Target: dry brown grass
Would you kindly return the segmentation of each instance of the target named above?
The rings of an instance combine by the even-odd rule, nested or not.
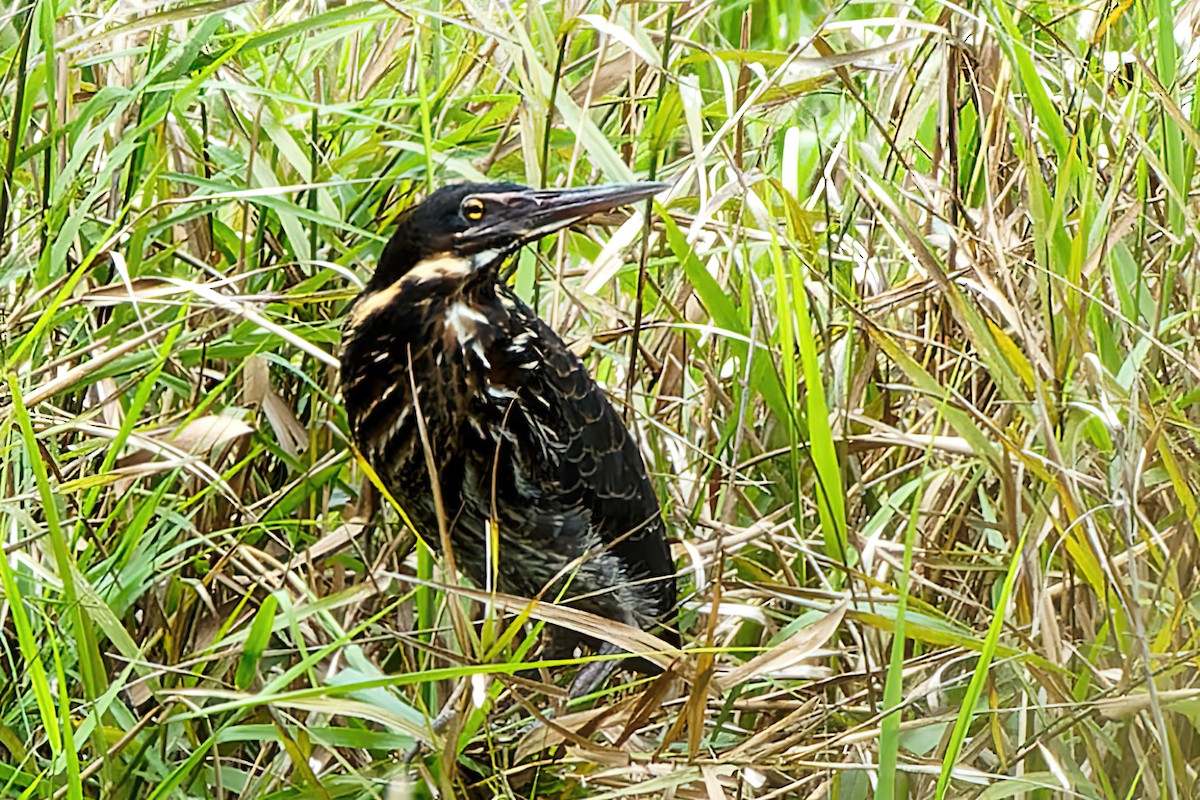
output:
[[[1196,621],[1200,352],[1197,347],[1195,5],[840,5],[831,11],[778,1],[671,3],[186,3],[170,6],[76,0],[19,7],[3,19],[6,190],[0,200],[4,466],[0,473],[0,796],[27,797],[697,797],[1200,797]],[[450,584],[423,548],[408,552],[396,511],[371,498],[369,477],[346,443],[334,362],[341,313],[375,259],[393,215],[430,184],[478,175],[552,185],[655,176],[674,185],[649,227],[635,219],[523,253],[511,279],[585,356],[635,426],[666,508],[686,597],[675,670],[564,708],[562,691],[521,674],[539,621],[587,627],[643,652],[662,644],[556,607],[499,599],[487,626],[450,625],[480,615],[480,593]],[[411,769],[399,761],[448,697],[464,712]]]

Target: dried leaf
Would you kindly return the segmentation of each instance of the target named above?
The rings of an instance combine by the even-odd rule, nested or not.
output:
[[[308,431],[291,408],[275,391],[270,380],[270,370],[268,361],[256,355],[247,364],[243,374],[243,392],[247,403],[258,406],[262,411],[276,439],[285,452],[294,457],[305,450],[308,443]]]
[[[803,629],[779,644],[726,674],[723,679],[730,685],[740,684],[750,679],[786,670],[810,655],[827,642],[840,625],[848,606],[847,601],[842,601],[820,621],[813,625]]]
[[[193,420],[184,427],[177,430],[167,439],[178,448],[193,455],[210,454],[227,444],[248,436],[254,432],[253,428],[235,417],[222,415],[207,415]]]
[[[598,728],[623,725],[632,710],[632,701],[624,701],[613,705],[601,705],[593,708],[556,717],[547,724],[538,724],[521,739],[516,748],[514,762],[519,763],[532,756],[570,741],[577,741],[582,737],[590,736]]]
[[[93,289],[83,296],[82,300],[84,304],[96,307],[109,307],[122,305],[135,301],[159,300],[181,294],[180,290],[161,278],[144,278],[132,278],[128,283],[124,282],[110,284]]]

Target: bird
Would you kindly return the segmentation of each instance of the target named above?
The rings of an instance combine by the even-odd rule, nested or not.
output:
[[[501,267],[527,243],[664,191],[666,183],[648,182],[540,190],[508,182],[449,184],[402,212],[367,284],[348,311],[340,355],[340,378],[349,429],[356,446],[425,540],[437,550],[444,531],[455,566],[477,586],[523,597],[549,599],[657,634],[674,648],[680,643],[670,617],[676,610],[676,579],[660,506],[637,443],[604,392],[559,335],[505,283]],[[577,633],[553,626],[542,650],[543,658],[567,658],[582,644],[606,656],[623,652],[614,643],[587,641]],[[568,690],[571,698],[590,694],[614,671],[617,659],[598,659],[579,669]],[[644,672],[657,671],[643,659],[630,659],[630,665]],[[497,551],[488,546],[490,525],[495,525]]]

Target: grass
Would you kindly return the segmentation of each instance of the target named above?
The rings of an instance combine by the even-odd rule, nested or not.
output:
[[[779,797],[1180,798],[1200,796],[1200,604],[1197,600],[1200,392],[1196,188],[1196,13],[1185,3],[1006,4],[733,2],[375,3],[30,0],[0,19],[3,190],[0,194],[0,447],[0,796],[26,798]],[[554,732],[530,736],[529,721],[562,701],[516,673],[533,657],[531,630],[568,612],[512,602],[477,631],[472,589],[451,584],[422,547],[407,555],[398,511],[372,497],[370,475],[348,445],[335,362],[341,316],[381,250],[394,216],[432,185],[478,177],[553,186],[654,177],[674,184],[651,218],[563,236],[522,253],[510,280],[584,356],[637,432],[667,514],[685,594],[679,679],[614,681],[604,695],[556,711]],[[401,760],[449,697],[464,713],[410,769]]]

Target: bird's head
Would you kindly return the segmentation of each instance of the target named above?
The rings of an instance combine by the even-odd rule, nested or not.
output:
[[[377,289],[391,284],[408,274],[426,272],[439,277],[466,280],[475,276],[494,274],[501,263],[523,245],[596,215],[649,197],[667,188],[667,184],[654,182],[576,188],[535,190],[515,183],[472,183],[449,185],[437,190],[422,202],[404,212],[381,257],[373,283]]]

